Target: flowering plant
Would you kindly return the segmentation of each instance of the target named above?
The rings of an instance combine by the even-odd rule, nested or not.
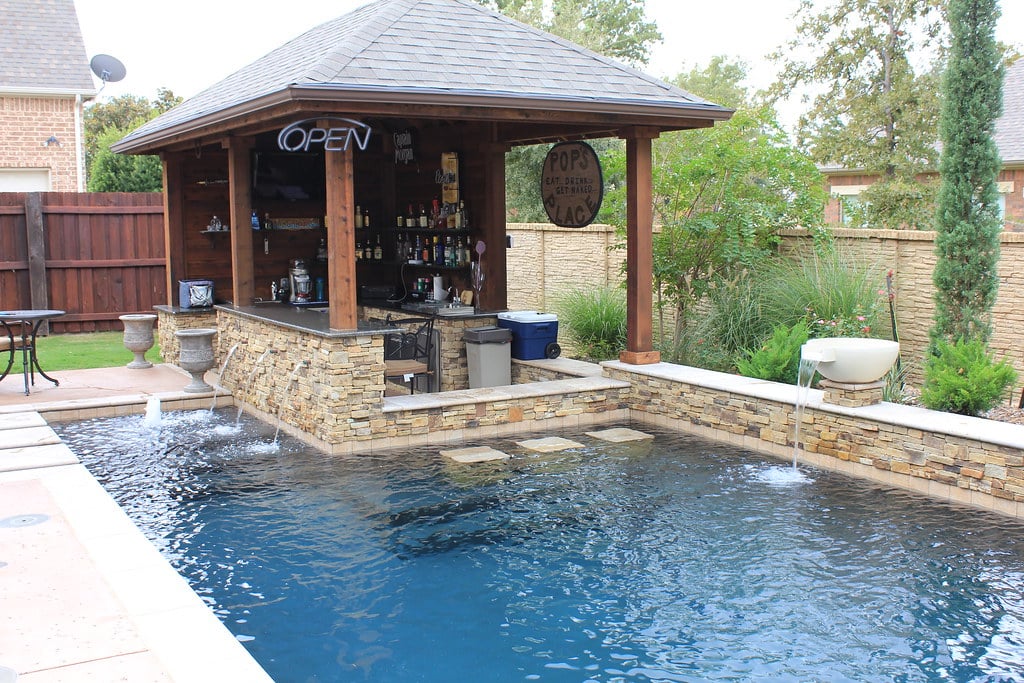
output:
[[[818,316],[810,306],[805,309],[807,323],[811,338],[830,337],[869,337],[871,332],[871,322],[872,314],[856,310],[850,315],[836,314],[829,318]]]

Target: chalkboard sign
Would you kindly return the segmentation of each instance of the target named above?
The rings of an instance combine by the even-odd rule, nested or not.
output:
[[[545,209],[550,220],[557,226],[580,228],[591,224],[599,212],[603,197],[603,179],[599,160],[593,149],[585,142],[566,142],[554,145],[546,156],[541,179],[541,192]]]

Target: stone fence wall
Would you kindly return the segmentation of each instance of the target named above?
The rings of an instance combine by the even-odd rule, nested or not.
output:
[[[591,225],[581,231],[542,224],[509,224],[508,232],[513,238],[514,247],[507,251],[509,278],[508,307],[512,309],[553,310],[558,294],[573,287],[622,282],[621,267],[625,257],[625,251],[611,248],[617,243],[614,227],[603,225]],[[877,266],[880,272],[879,291],[885,290],[884,274],[891,269],[894,277],[896,318],[903,360],[910,363],[912,383],[920,382],[922,364],[934,313],[934,288],[932,274],[936,260],[934,232],[852,229],[831,230],[841,247]],[[1015,366],[1024,384],[1024,335],[1017,334],[1017,328],[1024,329],[1024,233],[1007,233],[1002,234],[999,268],[1000,286],[993,319],[994,329],[991,347],[997,357],[1005,357]],[[781,249],[783,253],[798,256],[811,249],[811,240],[804,231],[785,231]],[[1014,392],[1021,392],[1019,383]]]

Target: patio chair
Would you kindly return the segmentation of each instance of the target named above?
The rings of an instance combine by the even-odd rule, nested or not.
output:
[[[417,383],[420,378],[427,378],[427,392],[435,371],[431,364],[431,358],[433,354],[433,327],[434,319],[430,317],[416,317],[392,319],[388,317],[387,323],[404,329],[401,333],[388,335],[385,340],[385,380],[408,384],[411,394],[415,393]]]
[[[21,350],[23,341],[21,336],[15,336],[9,327],[4,325],[5,329],[0,334],[0,357],[6,352],[8,355],[6,366],[0,376],[0,380],[6,377],[10,372],[14,363],[15,353]]]

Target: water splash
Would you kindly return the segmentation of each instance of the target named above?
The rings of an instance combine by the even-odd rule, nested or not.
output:
[[[290,374],[284,390],[284,396],[281,402],[282,407],[291,390],[292,385],[296,382],[298,372],[301,370],[310,366],[310,362],[306,360],[302,360],[297,363]],[[280,409],[279,407],[277,418],[277,427],[274,438],[273,443],[277,445],[281,424]]]
[[[794,466],[790,467],[786,466],[774,466],[763,469],[759,469],[753,473],[751,478],[755,481],[771,486],[784,487],[811,483],[813,480]]]
[[[256,374],[266,359],[270,354],[274,353],[274,349],[266,349],[257,359],[252,369],[241,387],[243,396],[247,393],[254,379]],[[235,422],[237,426],[240,421],[243,408],[242,403],[240,400]]]
[[[147,402],[144,420],[144,426],[149,429],[159,429],[162,421],[161,408],[161,403],[159,398],[154,396],[149,398]]]
[[[220,369],[218,376],[217,385],[221,386],[225,371],[232,357],[237,350],[241,342],[237,342],[231,347]],[[209,411],[212,413],[216,407],[217,399],[217,394],[215,390]]]
[[[793,470],[797,468],[798,457],[800,448],[800,434],[804,408],[807,403],[811,384],[820,360],[801,357],[798,370],[797,385],[797,395],[795,406],[793,449]]]

